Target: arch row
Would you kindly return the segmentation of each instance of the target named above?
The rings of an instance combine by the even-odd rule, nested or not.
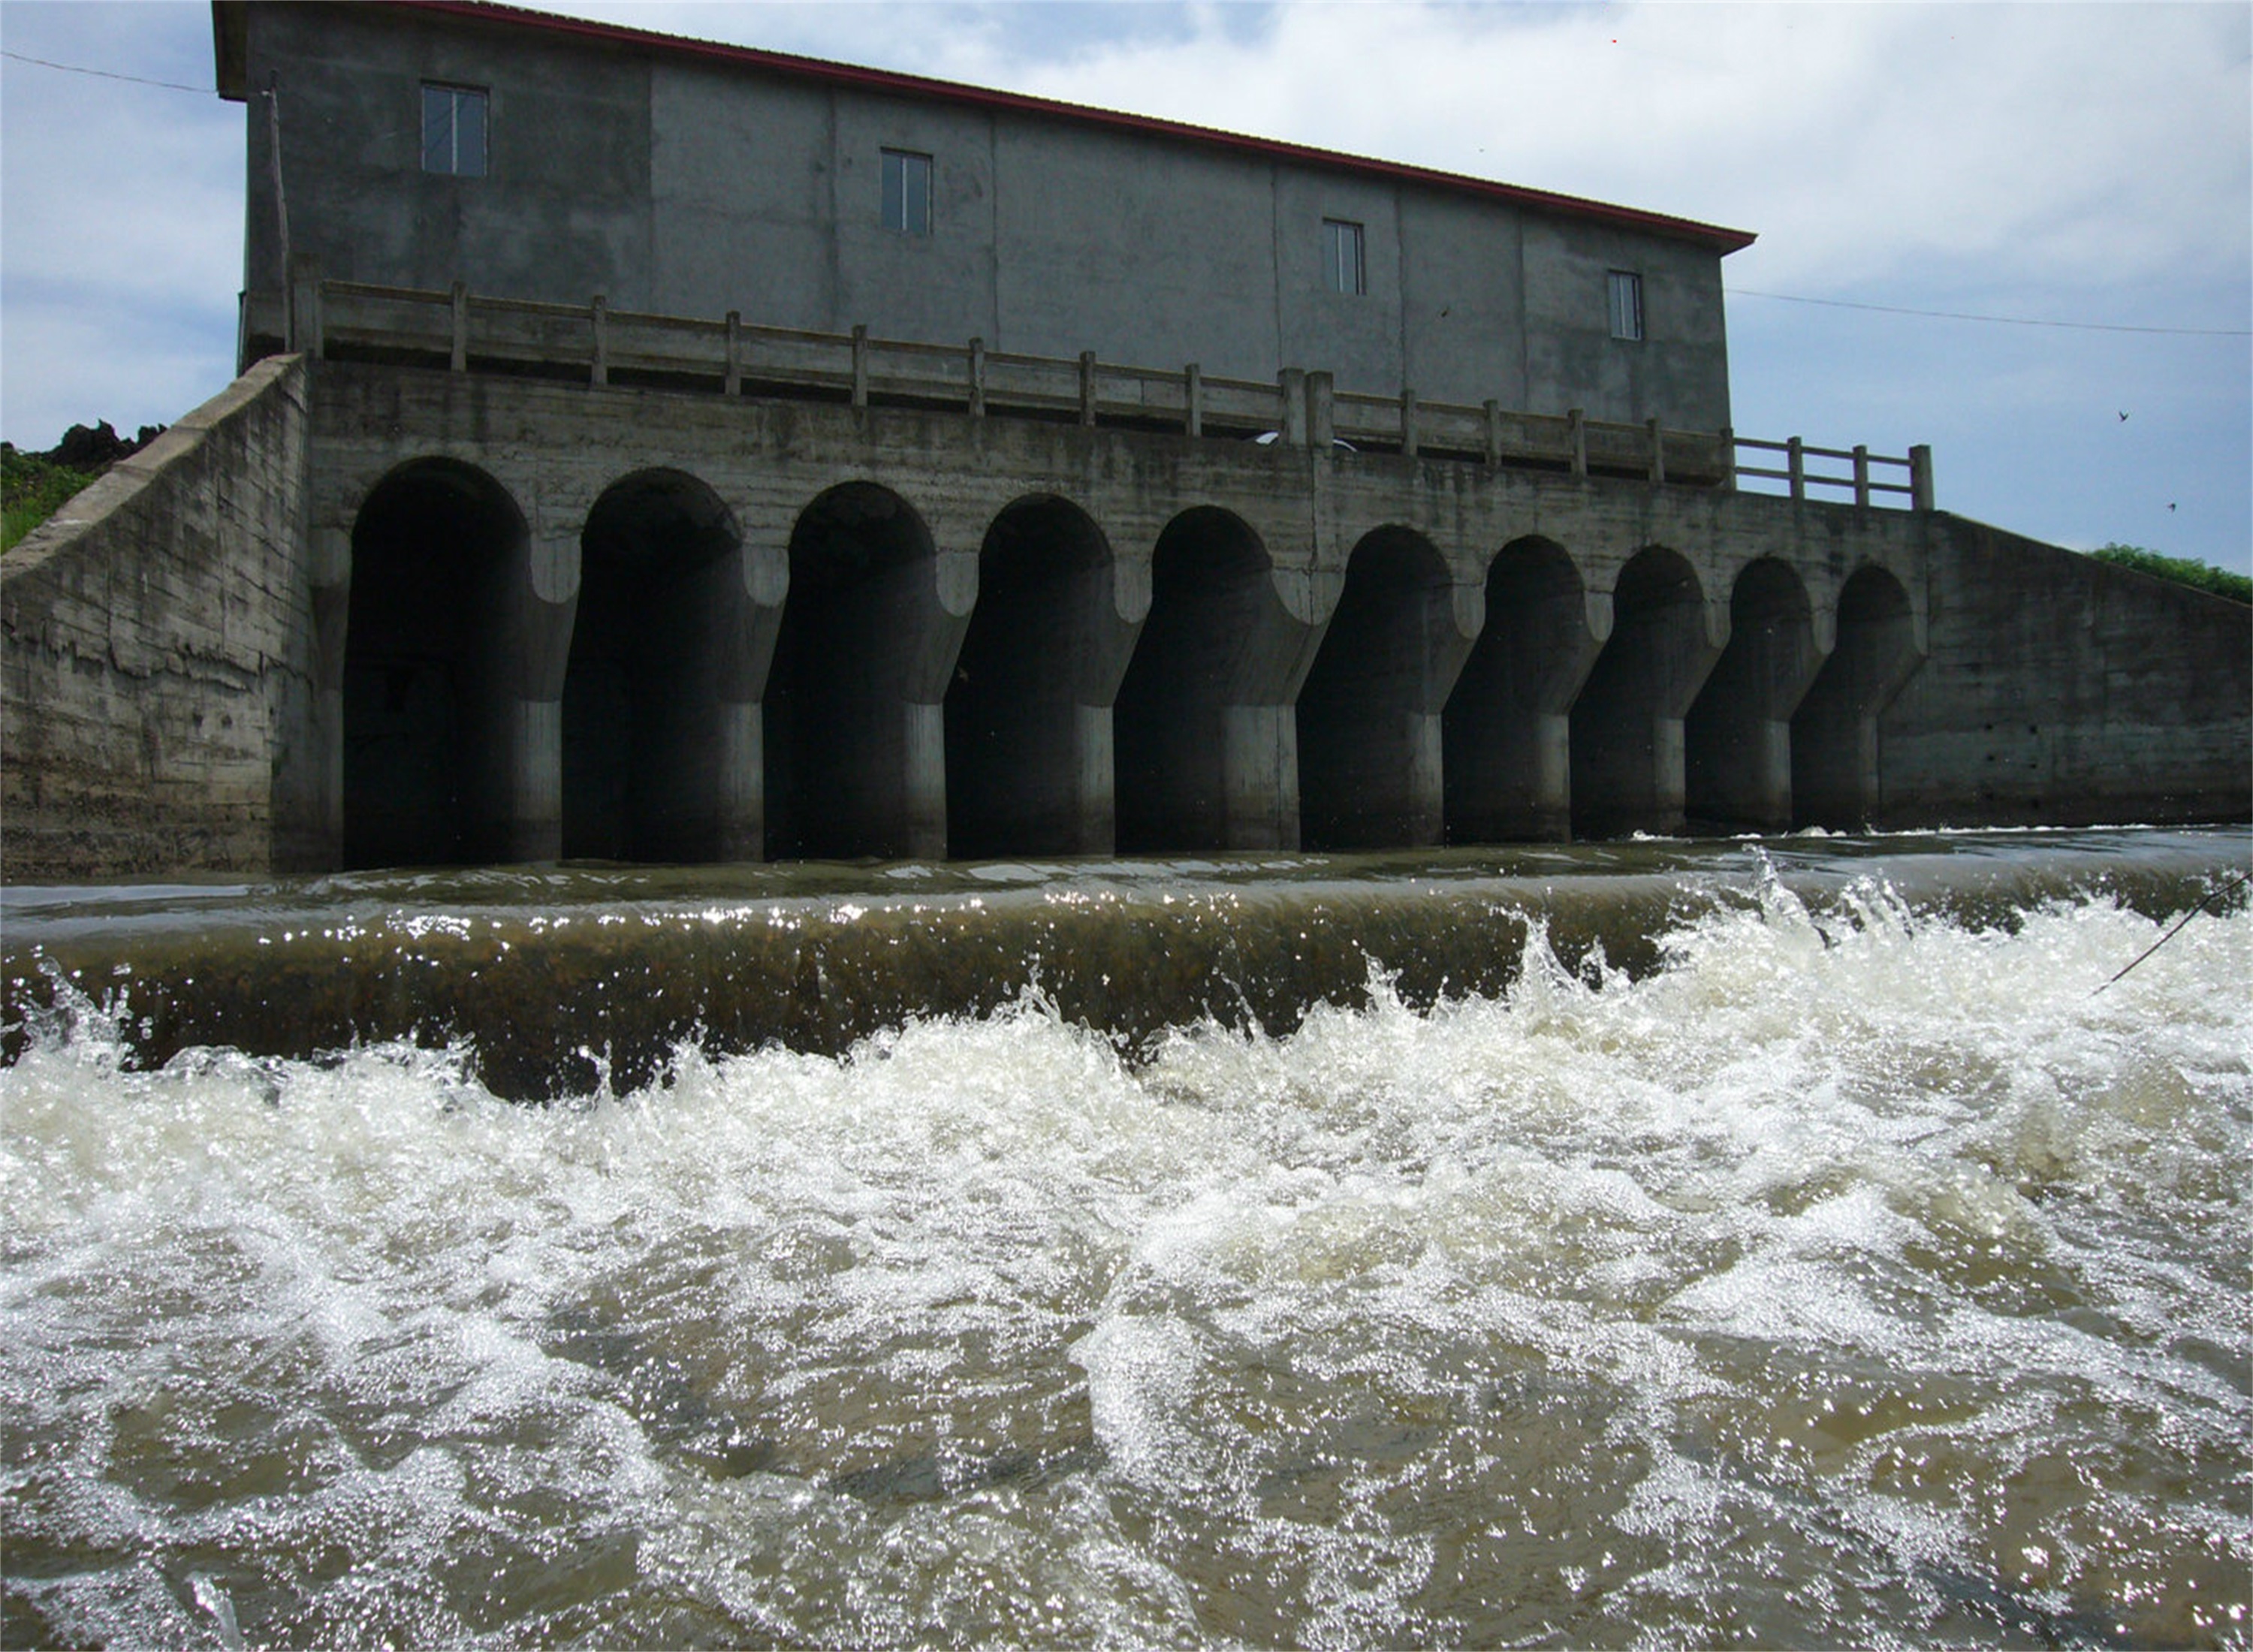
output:
[[[1923,657],[1918,619],[1901,576],[1876,562],[1810,570],[1759,554],[1719,568],[1660,543],[1594,558],[1538,534],[1466,549],[1399,521],[1368,526],[1327,570],[1279,558],[1245,516],[1211,502],[1181,507],[1143,544],[1117,545],[1086,506],[1056,491],[1023,492],[984,519],[976,547],[941,544],[922,511],[893,487],[851,479],[818,491],[762,542],[706,481],[665,465],[631,471],[577,508],[527,508],[508,487],[466,460],[435,455],[397,465],[368,487],[313,595],[322,625],[338,858],[345,867],[572,859],[655,861],[1157,854],[1259,848],[1365,849],[1872,823],[1884,806],[1880,717]]]

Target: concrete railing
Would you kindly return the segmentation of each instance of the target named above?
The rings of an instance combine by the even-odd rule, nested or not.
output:
[[[1782,469],[1735,464],[1734,476],[1783,481],[1792,499],[1805,499],[1810,486],[1849,491],[1857,507],[1871,507],[1879,493],[1906,498],[1911,509],[1935,509],[1930,447],[1913,445],[1905,457],[1874,455],[1862,444],[1845,450],[1811,446],[1796,435],[1782,443],[1741,438],[1725,431],[1724,436],[1740,457],[1746,450],[1784,455]],[[1808,459],[1845,460],[1851,467],[1846,474],[1812,472],[1807,467]],[[1887,475],[1901,475],[1901,480],[1874,480],[1873,467],[1885,467]]]
[[[746,324],[736,311],[717,320],[612,310],[600,294],[582,307],[477,295],[457,282],[449,292],[305,278],[289,291],[244,294],[240,345],[244,362],[286,346],[316,357],[443,366],[453,370],[583,374],[591,384],[638,384],[965,410],[971,417],[1017,416],[1238,439],[1268,435],[1289,446],[1329,447],[1727,489],[1740,477],[1786,478],[1796,499],[1810,486],[1849,485],[1866,507],[1880,494],[1905,495],[1915,508],[1932,508],[1929,450],[1901,458],[1739,438],[1733,434],[1589,420],[1577,408],[1560,415],[1421,400],[1411,387],[1390,395],[1336,389],[1331,373],[1286,368],[1273,383],[1205,375],[1196,363],[1173,371],[1102,362],[1092,351],[1074,359],[992,351],[978,338],[957,346],[873,337],[865,326],[841,334]],[[1807,456],[1853,459],[1852,479],[1804,473]],[[1739,464],[1744,449],[1787,452],[1789,471]],[[1908,484],[1870,480],[1871,465],[1908,468]]]

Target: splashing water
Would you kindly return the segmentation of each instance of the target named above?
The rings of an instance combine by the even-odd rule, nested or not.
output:
[[[991,1017],[915,1021],[834,1060],[776,1050],[715,1060],[684,1045],[660,1084],[534,1109],[485,1094],[462,1052],[386,1045],[307,1062],[195,1049],[142,1074],[83,1000],[1,1076],[0,1392],[5,1396],[6,1638],[176,1644],[2248,1644],[2253,1299],[2246,1222],[2253,1140],[2253,916],[2201,917],[2112,990],[2091,994],[2160,927],[2101,899],[2054,903],[1993,929],[1917,917],[1874,887],[1821,917],[1773,886],[1756,909],[1712,912],[1668,934],[1656,972],[1570,972],[1537,944],[1511,991],[1412,1011],[1377,977],[1365,1009],[1316,1008],[1290,1036],[1178,1029],[1133,1060],[1029,998]]]

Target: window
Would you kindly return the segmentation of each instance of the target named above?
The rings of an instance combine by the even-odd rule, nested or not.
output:
[[[1645,337],[1641,276],[1634,272],[1613,271],[1608,273],[1609,320],[1610,336],[1615,339],[1636,341]]]
[[[1351,295],[1366,293],[1363,227],[1360,223],[1333,220],[1323,220],[1325,284],[1330,291]]]
[[[427,172],[481,178],[487,171],[487,93],[482,89],[427,84],[422,87],[422,170]]]
[[[930,155],[888,149],[882,151],[882,219],[884,228],[906,234],[922,236],[931,234],[931,187],[932,162]]]

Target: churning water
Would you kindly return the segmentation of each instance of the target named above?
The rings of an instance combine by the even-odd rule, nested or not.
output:
[[[1984,917],[1913,903],[1866,854],[1822,900],[1754,869],[1738,897],[1678,910],[1634,972],[1531,935],[1506,985],[1421,999],[1383,974],[1277,1033],[1210,1018],[1126,1042],[1087,1028],[1033,990],[994,1010],[912,1018],[834,1055],[680,1043],[658,1077],[530,1106],[490,1094],[464,1045],[392,1041],[296,1056],[192,1047],[143,1071],[129,1021],[61,986],[0,1077],[0,1350],[8,1641],[120,1645],[2247,1645],[2253,1476],[2253,919],[2242,899],[2198,916],[2116,985],[2097,989],[2174,925],[2092,887]]]

